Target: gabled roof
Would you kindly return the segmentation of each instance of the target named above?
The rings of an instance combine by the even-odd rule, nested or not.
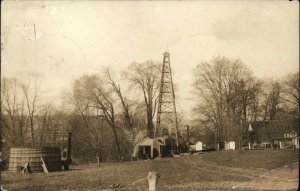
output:
[[[287,119],[283,120],[274,120],[258,121],[252,122],[250,123],[253,130],[249,132],[249,128],[250,124],[248,127],[248,133],[250,133],[254,139],[263,141],[264,140],[270,140],[274,138],[275,137],[284,137],[286,133],[287,134],[292,134],[290,133],[294,132],[295,136],[298,135],[298,131],[297,127],[299,127],[299,122],[292,119]]]
[[[260,129],[265,128],[265,123],[267,122],[263,121],[257,121],[249,123],[248,130],[249,132],[249,128],[250,124],[253,132],[258,132]]]
[[[146,137],[146,138],[137,143],[137,145],[144,146],[150,146],[156,144],[160,144],[161,145],[163,144],[159,141],[154,139],[152,139],[148,137]]]
[[[148,137],[146,137],[146,138],[137,143],[137,145],[153,145],[153,139],[152,139]]]

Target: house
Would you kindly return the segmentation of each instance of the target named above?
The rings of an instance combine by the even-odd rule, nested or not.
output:
[[[258,121],[249,123],[248,131],[247,132],[248,136],[246,141],[250,144],[250,148],[286,148],[299,148],[299,138],[298,134],[296,130],[299,126],[299,122],[298,121],[290,120],[270,120],[266,121]]]

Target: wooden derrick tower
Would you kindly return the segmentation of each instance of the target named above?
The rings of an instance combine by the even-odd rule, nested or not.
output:
[[[162,71],[160,88],[158,104],[158,109],[156,125],[155,133],[155,137],[160,137],[166,135],[168,135],[172,137],[175,137],[177,145],[178,147],[178,140],[179,134],[177,116],[176,112],[175,97],[173,83],[172,78],[172,74],[170,62],[170,55],[167,51],[163,55],[163,60]]]

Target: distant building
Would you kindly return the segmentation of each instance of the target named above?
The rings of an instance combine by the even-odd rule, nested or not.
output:
[[[220,141],[218,145],[218,150],[235,150],[236,148],[236,146],[235,141]]]
[[[190,147],[189,148],[190,151],[192,152],[199,151],[203,151],[204,149],[204,145],[202,141],[199,141],[195,138],[191,138],[189,142]]]
[[[195,146],[196,151],[202,151],[203,149],[203,143],[200,141],[198,141]]]
[[[146,138],[135,145],[132,155],[133,158],[142,159],[148,159],[153,158],[159,156],[161,156],[161,147],[163,144],[160,140],[156,139],[152,139],[148,137]]]
[[[299,122],[298,121],[290,120],[270,120],[268,121],[258,121],[250,123],[249,122],[248,133],[248,144],[250,144],[250,149],[255,148],[274,148],[278,149],[287,148],[299,148],[299,135],[297,131],[295,130],[297,130],[299,126]]]
[[[235,150],[236,147],[235,142],[236,141],[225,141],[225,150]]]

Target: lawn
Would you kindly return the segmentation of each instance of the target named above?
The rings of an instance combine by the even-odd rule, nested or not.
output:
[[[2,182],[3,188],[10,190],[41,190],[45,191],[56,190],[107,190],[114,184],[120,186],[112,190],[147,190],[147,181],[146,176],[149,171],[158,171],[161,175],[158,185],[159,190],[196,190],[229,189],[238,184],[256,179],[262,174],[271,169],[279,167],[290,163],[299,161],[298,156],[300,152],[289,150],[252,150],[250,151],[234,151],[228,152],[224,151],[204,153],[199,155],[182,156],[178,158],[166,158],[150,160],[129,162],[103,162],[99,168],[96,164],[84,165],[72,165],[70,171],[55,172],[47,174],[39,173],[20,175],[10,173],[7,171],[2,172]]]
[[[273,169],[282,166],[284,162],[286,164],[298,161],[299,158],[298,153],[300,152],[294,152],[290,150],[242,150],[238,151],[230,152],[225,151],[213,152],[209,153],[209,155],[204,155],[203,158],[204,160],[212,162],[219,165],[223,165],[233,167],[245,168],[250,169],[257,169],[261,168],[268,169]]]

